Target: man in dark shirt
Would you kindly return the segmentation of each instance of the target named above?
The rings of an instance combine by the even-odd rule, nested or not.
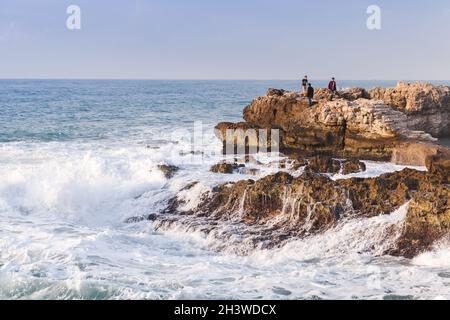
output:
[[[312,100],[314,96],[314,89],[311,84],[310,82],[308,85],[307,94],[307,95],[309,102],[309,103],[310,108],[313,104]]]

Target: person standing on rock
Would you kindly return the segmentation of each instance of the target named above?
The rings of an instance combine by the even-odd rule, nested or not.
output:
[[[305,95],[307,94],[308,80],[308,79],[307,75],[305,75],[302,81],[302,86],[303,90],[302,94]]]
[[[329,100],[332,101],[337,91],[337,86],[334,76],[330,82],[329,81],[328,89],[330,96],[329,95]]]
[[[311,82],[310,84],[309,82],[307,91],[307,95],[309,102],[309,103],[310,108],[313,104],[313,101],[312,100],[314,96],[314,87],[313,89]]]

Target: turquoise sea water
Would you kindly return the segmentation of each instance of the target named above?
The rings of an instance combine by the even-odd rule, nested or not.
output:
[[[249,177],[241,175],[225,177],[208,172],[208,168],[220,159],[221,146],[211,130],[218,121],[238,121],[242,119],[242,109],[256,96],[265,94],[268,87],[296,90],[299,86],[298,81],[124,81],[86,80],[0,80],[0,298],[106,299],[133,298],[141,299],[180,298],[269,298],[281,299],[352,298],[388,299],[394,296],[418,298],[450,298],[448,291],[449,250],[447,245],[412,261],[379,256],[369,249],[383,242],[383,230],[401,220],[402,210],[389,217],[355,222],[316,238],[294,242],[281,249],[258,251],[242,256],[229,252],[216,250],[222,240],[187,230],[177,229],[160,232],[154,230],[151,222],[125,224],[126,218],[159,212],[165,205],[166,201],[191,181],[200,181],[201,188],[188,195],[194,203],[203,191],[220,183]],[[341,81],[339,87],[361,86],[366,88],[396,85],[391,81]],[[172,180],[167,180],[156,167],[162,163],[180,166],[180,171]],[[367,175],[374,175],[401,168],[389,164],[369,163]],[[202,143],[193,150],[191,133],[196,121],[202,123]],[[190,150],[205,153],[200,162],[194,161],[188,156]],[[325,81],[312,82],[316,87],[325,86]],[[268,169],[261,174],[272,173]]]

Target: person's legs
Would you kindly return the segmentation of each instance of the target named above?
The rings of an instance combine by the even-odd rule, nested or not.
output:
[[[312,104],[312,98],[308,97],[309,101],[309,105],[311,108]]]

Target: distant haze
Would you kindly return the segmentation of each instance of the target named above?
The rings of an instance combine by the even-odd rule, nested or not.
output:
[[[230,0],[226,1],[188,0],[0,0],[0,78],[82,78],[125,79],[298,79],[307,74],[314,79],[327,79],[332,76],[342,79],[381,79],[385,80],[412,79],[441,80],[450,78],[450,0],[425,1],[421,0],[348,0],[344,1],[308,0]],[[381,8],[382,30],[369,30],[366,25],[368,6],[374,4]],[[81,8],[81,30],[67,30],[67,7],[74,4]]]

